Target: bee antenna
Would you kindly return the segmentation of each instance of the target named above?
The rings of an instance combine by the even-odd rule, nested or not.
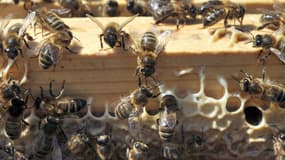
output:
[[[231,78],[237,82],[239,83],[240,81],[241,80],[236,77],[237,76],[231,75]]]
[[[40,92],[41,98],[44,98],[43,88],[40,86]]]
[[[54,95],[52,89],[52,83],[56,80],[52,80],[50,83],[49,89],[50,95],[51,96],[55,99],[59,99],[62,95],[64,91],[65,80],[64,79],[62,85],[61,90],[57,96]]]

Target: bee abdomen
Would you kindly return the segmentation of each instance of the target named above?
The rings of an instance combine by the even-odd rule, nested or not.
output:
[[[33,156],[35,160],[41,160],[45,158],[50,152],[51,154],[51,152],[53,148],[53,144],[52,146],[53,141],[53,137],[48,136],[44,136],[42,140],[42,143],[39,143],[42,145],[35,146],[35,151]]]
[[[71,99],[73,100],[63,102],[59,102],[57,105],[58,111],[62,113],[74,113],[78,112],[83,108],[85,107],[87,102],[85,101],[87,100],[79,99]]]
[[[226,11],[223,9],[214,9],[216,10],[209,11],[207,15],[203,18],[203,26],[209,26],[213,25],[225,17]]]
[[[157,40],[158,42],[156,35],[152,32],[145,32],[143,36],[142,35],[141,43],[141,47],[143,50],[150,51],[154,51],[157,45]]]
[[[167,127],[161,126],[159,126],[159,135],[161,139],[161,140],[166,141],[170,141],[172,138],[174,134],[174,129],[171,129]]]
[[[21,134],[22,128],[21,122],[15,121],[11,121],[7,120],[5,125],[5,129],[6,133],[11,140],[14,140],[19,138]]]
[[[62,30],[66,28],[67,28],[66,24],[55,14],[51,12],[50,12],[45,16],[45,20],[48,26],[52,29],[57,31]]]
[[[133,105],[132,107],[131,103],[125,102],[120,102],[116,107],[114,112],[116,117],[120,119],[127,119],[132,111],[133,109]]]

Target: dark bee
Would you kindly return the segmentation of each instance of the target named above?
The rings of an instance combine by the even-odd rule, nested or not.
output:
[[[125,38],[129,36],[128,35],[125,31],[122,31],[123,27],[124,27],[129,23],[135,19],[138,15],[136,15],[127,19],[127,20],[120,25],[118,23],[112,22],[108,24],[105,26],[94,17],[91,17],[93,16],[87,14],[88,17],[94,22],[95,22],[102,31],[104,33],[100,34],[100,39],[101,49],[103,49],[103,45],[102,38],[103,38],[105,43],[106,43],[112,48],[114,48],[118,43],[118,47],[121,47],[125,49]],[[121,38],[121,40],[118,39]]]
[[[141,16],[150,16],[152,15],[147,6],[147,5],[144,1],[140,0],[128,0],[126,7],[129,12],[134,15],[137,14],[139,14]]]
[[[276,160],[282,160],[284,158],[285,154],[285,133],[281,131],[282,132],[280,132],[275,136],[273,136],[273,145],[274,153],[276,156]]]
[[[157,97],[159,94],[156,95],[149,90],[149,89],[144,87],[140,87],[132,92],[129,96],[121,100],[115,108],[115,116],[120,119],[124,119],[129,118],[130,114],[134,111],[137,110],[141,110],[141,108],[145,106],[148,102],[148,99]]]
[[[134,142],[131,148],[127,148],[127,154],[126,152],[128,160],[147,160],[149,158],[148,155],[149,149],[147,145],[142,142],[138,141]]]
[[[38,52],[39,58],[39,65],[44,69],[48,69],[52,66],[54,66],[55,67],[58,62],[59,62],[61,58],[63,53],[63,49],[65,49],[69,51],[71,53],[76,53],[68,47],[70,46],[70,45],[73,38],[72,32],[71,32],[68,30],[62,30],[60,31],[53,34],[55,35],[53,35],[42,43],[40,47]]]
[[[178,122],[177,117],[177,113],[175,113],[179,110],[177,100],[173,95],[165,95],[161,98],[160,102],[160,106],[161,110],[159,119],[157,120],[158,130],[159,135],[161,140],[164,141],[171,141],[173,136],[175,133],[175,128]]]
[[[42,131],[38,138],[38,140],[35,144],[34,146],[32,155],[29,158],[29,159],[34,160],[41,160],[46,158],[47,156],[52,154],[56,148],[55,147],[55,141],[54,139],[57,131],[60,124],[60,122],[59,118],[51,117],[53,116],[49,116],[45,118],[43,124],[41,128],[41,132]]]
[[[33,40],[33,36],[32,38],[28,33],[24,32],[20,32],[20,30],[23,26],[23,24],[19,23],[17,23],[9,27],[4,40],[3,42],[3,46],[4,52],[7,56],[9,58],[13,60],[20,54],[23,56],[22,45],[22,41],[23,41],[26,47],[30,49],[30,48],[25,38],[26,38],[29,40]]]
[[[11,140],[15,140],[19,138],[21,135],[23,128],[24,130],[23,121],[25,124],[29,124],[23,120],[23,114],[26,108],[27,108],[26,105],[28,100],[28,96],[27,95],[25,100],[19,97],[14,97],[16,98],[11,99],[11,104],[8,108],[7,118],[5,122],[5,131],[7,135]]]
[[[103,135],[98,135],[96,138],[96,152],[98,156],[101,160],[111,160],[113,155],[114,149],[114,145],[112,141],[111,136],[107,134],[101,134]]]
[[[76,16],[83,17],[87,14],[89,14],[93,15],[93,14],[90,9],[87,5],[88,4],[84,4],[81,0],[58,0],[60,5],[64,8],[69,9],[70,9],[70,13],[72,17]]]
[[[110,16],[111,17],[119,16],[120,14],[119,6],[118,1],[114,0],[108,0],[105,5],[105,9],[106,15]]]
[[[150,9],[155,20],[155,24],[158,24],[164,21],[170,17],[176,17],[176,25],[178,30],[179,28],[179,26],[182,21],[183,25],[185,23],[191,19],[196,19],[197,11],[196,7],[192,4],[188,3],[187,1],[177,2],[166,1],[158,0],[151,0],[150,2],[149,0]]]
[[[138,83],[140,87],[142,84],[142,80],[147,86],[147,78],[152,78],[153,81],[157,83],[156,79],[152,76],[155,72],[156,61],[158,57],[158,56],[164,48],[171,34],[171,32],[169,31],[165,31],[158,36],[153,32],[145,32],[142,37],[140,43],[140,47],[136,46],[137,49],[132,51],[134,51],[134,54],[138,55],[137,62],[138,65],[136,69],[136,74],[138,78]]]
[[[58,116],[62,116],[79,112],[80,110],[86,106],[87,102],[85,99],[75,98],[61,98],[64,92],[64,85],[65,81],[63,81],[61,90],[59,94],[55,96],[52,90],[52,83],[53,81],[50,82],[49,92],[51,97],[45,97],[43,94],[43,90],[41,87],[41,97],[37,97],[35,101],[35,107],[38,109],[43,109],[48,110],[48,113],[54,115]]]
[[[208,11],[203,17],[203,26],[206,27],[211,26],[215,24],[221,20],[224,19],[224,26],[225,28],[228,27],[228,19],[235,19],[239,22],[241,27],[242,27],[243,17],[244,19],[245,13],[245,8],[241,5],[229,2],[227,3],[222,4],[224,5],[212,5],[215,7],[211,7]]]
[[[206,2],[203,2],[201,6],[198,8],[197,9],[197,14],[204,16],[216,6],[222,5],[224,4],[223,1],[217,0],[210,0]]]
[[[260,8],[256,9],[262,13],[263,13],[260,18],[261,26],[257,27],[257,30],[261,30],[262,29],[267,28],[275,30],[281,28],[279,27],[285,23],[283,14],[284,10],[285,7],[277,0],[273,0],[273,9],[275,10],[269,10]]]
[[[285,87],[280,84],[272,83],[274,82],[265,81],[264,77],[263,75],[263,79],[261,78],[253,78],[253,76],[248,74],[249,73],[242,72],[245,76],[240,81],[240,87],[241,91],[245,92],[251,95],[259,98],[265,101],[273,102],[281,104],[285,101]]]

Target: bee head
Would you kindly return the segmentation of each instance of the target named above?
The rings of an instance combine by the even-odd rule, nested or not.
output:
[[[247,92],[249,91],[252,81],[253,80],[249,77],[247,77],[243,78],[240,82],[240,86],[242,91]]]
[[[8,58],[13,59],[14,60],[17,56],[19,54],[19,50],[17,48],[13,47],[7,47],[9,48],[5,48],[4,52],[7,54]]]
[[[253,43],[253,47],[261,47],[263,43],[263,36],[258,34],[259,35],[256,35],[255,39],[255,43]]]
[[[116,34],[115,34],[113,30],[112,29],[112,32],[110,28],[105,35],[104,33],[104,41],[112,48],[114,48],[117,42],[118,38]]]

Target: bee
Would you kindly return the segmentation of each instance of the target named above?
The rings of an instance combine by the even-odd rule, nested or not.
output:
[[[281,84],[277,84],[269,81],[265,81],[264,75],[263,74],[263,78],[255,78],[251,75],[242,71],[241,71],[245,76],[240,81],[240,87],[241,91],[245,92],[253,96],[258,97],[265,101],[273,102],[281,104],[285,101],[285,88]]]
[[[7,56],[9,58],[13,60],[20,54],[23,56],[22,45],[22,41],[23,41],[25,45],[29,50],[30,48],[30,47],[27,42],[25,38],[26,38],[30,41],[34,40],[33,39],[28,33],[24,32],[20,32],[21,27],[22,29],[23,24],[19,23],[16,23],[9,27],[4,40],[3,42],[3,46],[4,52]]]
[[[127,152],[126,153],[128,160],[147,160],[148,158],[149,146],[148,148],[147,144],[144,144],[143,142],[138,141],[134,142],[131,148],[127,148]]]
[[[9,160],[15,159],[16,160],[28,160],[23,153],[22,153],[17,150],[16,149],[12,143],[12,142],[1,141],[0,143],[1,147],[0,145],[0,150],[2,150],[9,155],[5,156],[10,158],[6,158]],[[2,156],[1,157],[2,159]]]
[[[174,2],[167,0],[169,1],[157,0],[150,0],[149,3],[150,9],[155,20],[155,24],[158,24],[164,21],[170,17],[176,17],[176,26],[178,31],[179,27],[179,26],[181,22],[184,24],[189,20],[191,19],[195,20],[196,18],[197,13],[197,9],[194,5],[190,3],[186,0],[184,0],[181,2],[176,1]]]
[[[61,98],[64,92],[64,87],[65,81],[63,81],[61,89],[61,91],[56,95],[53,93],[52,84],[55,81],[53,80],[52,80],[49,85],[49,89],[50,97],[46,97],[44,96],[42,86],[41,89],[41,96],[36,98],[35,103],[36,110],[37,109],[46,109],[50,114],[58,116],[62,116],[79,112],[80,110],[86,106],[87,102],[85,99],[75,98]]]
[[[242,5],[233,3],[232,2],[228,2],[221,5],[212,5],[215,7],[210,7],[210,8],[207,13],[203,16],[203,26],[206,27],[211,26],[215,24],[221,20],[224,19],[224,27],[227,28],[228,26],[228,19],[235,19],[239,22],[241,27],[242,27],[243,19],[245,15],[245,9]]]
[[[68,30],[62,30],[60,31],[55,33],[49,38],[42,43],[38,51],[39,58],[39,65],[44,69],[48,69],[52,66],[54,66],[55,67],[58,62],[59,62],[61,58],[63,53],[63,49],[65,49],[69,51],[71,53],[75,53],[75,51],[71,50],[69,47],[73,38],[72,32],[71,32]]]
[[[159,119],[157,119],[158,131],[160,138],[163,141],[167,141],[167,142],[171,141],[173,136],[175,132],[175,128],[178,123],[177,117],[177,113],[175,113],[179,110],[177,100],[173,95],[165,95],[161,98],[160,103],[160,108],[161,110]]]
[[[257,30],[261,30],[262,29],[267,28],[275,30],[285,23],[284,18],[283,12],[285,7],[277,0],[273,0],[273,9],[275,10],[269,10],[260,8],[256,9],[262,13],[262,14],[260,18],[261,26],[257,27]]]
[[[156,94],[152,93],[148,88],[142,86],[133,91],[130,95],[121,100],[115,108],[115,116],[120,119],[124,119],[129,118],[130,114],[134,111],[141,110],[139,109],[143,107],[148,103],[148,99],[151,98],[155,98],[160,95],[158,94],[160,93]]]
[[[224,4],[223,1],[217,0],[210,0],[206,2],[203,2],[201,6],[197,8],[197,14],[204,16],[216,6],[222,5]]]
[[[119,5],[117,0],[108,0],[105,5],[106,5],[105,8],[106,6],[105,10],[106,14],[107,15],[111,17],[119,16],[120,14]]]
[[[31,1],[25,1],[24,6],[24,7],[29,13],[27,17],[25,18],[24,23],[25,25],[23,26],[27,27],[33,23],[34,27],[34,31],[36,34],[36,26],[39,22],[43,30],[43,28],[44,28],[53,33],[59,31],[65,30],[69,30],[70,28],[69,26],[64,23],[58,15],[66,14],[70,12],[70,10],[65,8],[66,9],[56,9],[48,10],[48,9],[43,7],[39,8]]]
[[[23,123],[27,125],[29,124],[23,119],[23,114],[26,108],[27,108],[27,104],[29,96],[26,96],[25,101],[24,99],[20,97],[16,97],[11,99],[11,105],[8,107],[7,118],[5,122],[5,131],[7,135],[11,140],[15,140],[19,138],[20,138],[22,132],[24,128]]]
[[[156,32],[149,31],[144,33],[141,39],[139,48],[137,44],[135,44],[137,49],[132,49],[133,53],[138,56],[137,61],[138,66],[137,66],[136,70],[136,74],[138,78],[138,85],[141,86],[142,84],[142,80],[147,86],[147,78],[151,78],[153,81],[157,83],[156,79],[152,76],[155,72],[155,68],[157,59],[159,55],[164,48],[170,37],[171,33],[171,31],[165,31],[158,36],[154,33]]]
[[[103,49],[103,45],[102,38],[103,38],[105,43],[106,43],[112,48],[114,48],[118,43],[118,47],[125,49],[125,38],[130,36],[126,33],[126,32],[122,30],[126,25],[135,19],[138,15],[138,14],[129,18],[124,22],[120,25],[118,23],[112,22],[108,24],[105,26],[94,17],[90,16],[92,15],[87,14],[91,21],[95,22],[102,31],[104,33],[100,34],[100,39],[101,49]],[[118,39],[121,38],[121,40]]]
[[[56,149],[56,145],[55,136],[57,131],[60,124],[60,119],[52,116],[47,116],[44,120],[41,127],[41,133],[38,138],[38,139],[33,148],[33,152],[29,159],[34,160],[39,160],[44,159],[49,155],[55,155],[58,150]]]
[[[70,11],[70,13],[72,17],[77,16],[83,17],[87,14],[89,14],[93,15],[93,14],[90,10],[90,8],[86,5],[88,4],[84,4],[83,1],[79,0],[58,0],[59,3],[63,8],[71,10]]]
[[[163,143],[161,151],[161,154],[164,158],[173,160],[178,159],[182,159],[183,153],[183,147],[181,145],[173,143]]]
[[[273,145],[274,153],[276,156],[276,160],[280,160],[284,159],[285,153],[285,133],[281,131],[279,131],[277,135],[273,136]]]
[[[137,14],[139,14],[141,16],[150,16],[152,15],[147,6],[147,5],[144,1],[140,0],[128,0],[126,7],[129,12],[134,15]]]
[[[113,144],[111,136],[107,134],[101,134],[96,137],[96,152],[98,156],[101,160],[111,160],[113,155],[114,148],[114,144]]]

